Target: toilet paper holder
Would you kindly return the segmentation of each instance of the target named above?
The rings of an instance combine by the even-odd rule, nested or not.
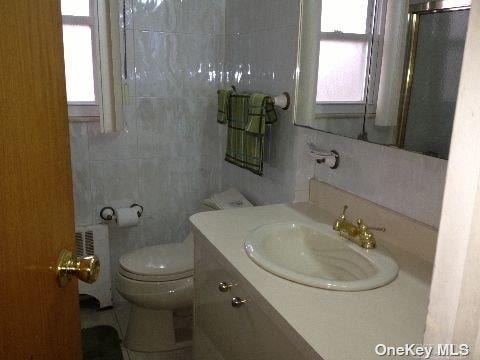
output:
[[[103,207],[100,211],[100,217],[105,221],[110,221],[115,219],[116,217],[116,212],[114,208],[109,206],[105,206],[107,207]],[[130,206],[130,208],[134,208],[137,210],[137,214],[139,218],[142,216],[144,208],[143,206],[135,203]]]

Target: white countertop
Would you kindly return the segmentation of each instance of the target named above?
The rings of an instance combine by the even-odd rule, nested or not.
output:
[[[274,205],[230,210],[199,213],[191,217],[191,222],[197,229],[256,290],[291,327],[325,360],[356,360],[379,359],[374,350],[376,344],[399,345],[414,343],[422,343],[427,311],[432,264],[420,259],[393,246],[384,244],[399,264],[400,270],[397,279],[388,285],[378,289],[358,292],[339,292],[314,288],[291,282],[273,275],[258,266],[249,259],[243,248],[244,240],[249,232],[260,226],[272,223],[292,221],[310,223],[317,221],[329,224],[335,219],[332,215],[309,203],[301,203],[290,205]]]

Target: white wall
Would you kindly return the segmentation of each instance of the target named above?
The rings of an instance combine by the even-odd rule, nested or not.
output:
[[[140,225],[126,230],[110,226],[112,274],[116,271],[119,255],[144,246],[183,240],[189,230],[188,218],[198,207],[201,200],[220,187],[219,175],[222,162],[216,117],[216,89],[220,87],[224,53],[224,0],[173,0],[151,1],[129,0],[128,4],[127,35],[127,52],[130,91],[126,113],[127,128],[124,132],[108,135],[100,135],[97,123],[71,123],[70,130],[75,200],[76,224],[91,224],[99,221],[99,210],[106,205],[127,206],[135,202],[144,205],[145,209]]]
[[[77,224],[90,224],[98,221],[98,211],[105,205],[129,205],[135,201],[145,206],[145,214],[139,226],[129,229],[111,228],[112,273],[116,270],[119,256],[128,251],[148,245],[182,240],[188,230],[187,216],[193,213],[202,199],[215,191],[235,185],[257,204],[275,203],[306,199],[308,192],[308,179],[313,176],[431,225],[438,225],[446,165],[445,161],[298,127],[292,124],[290,111],[280,111],[278,123],[272,126],[271,138],[267,143],[267,158],[264,177],[259,177],[223,161],[223,153],[220,149],[226,140],[226,128],[216,123],[216,88],[236,84],[240,90],[252,90],[275,94],[285,91],[294,92],[297,28],[297,0],[229,0],[225,4],[224,0],[177,0],[149,1],[132,0],[134,4],[129,3],[127,29],[130,93],[126,114],[128,131],[110,135],[99,134],[97,124],[75,123],[70,128],[75,194],[75,212]],[[333,170],[314,164],[306,154],[305,145],[309,140],[324,148],[340,151],[342,164],[339,169]]]
[[[223,167],[223,187],[237,186],[253,201],[259,204],[307,199],[307,179],[312,176],[433,226],[438,226],[440,214],[446,167],[446,161],[360,141],[298,127],[292,125],[290,112],[280,112],[279,123],[272,126],[271,153],[267,160],[264,177],[259,177],[227,163]],[[285,91],[294,92],[294,75],[296,63],[298,0],[231,0],[226,3],[226,66],[228,70],[227,85],[234,84],[241,90],[263,91],[269,94],[275,94]],[[320,147],[337,150],[341,155],[340,169],[332,170],[321,165],[315,165],[306,155],[305,144],[310,140]]]
[[[468,344],[470,348],[470,359],[480,359],[480,290],[478,283],[480,268],[478,257],[480,250],[480,224],[478,220],[480,213],[480,164],[478,160],[480,156],[480,147],[477,142],[480,135],[480,103],[478,99],[480,91],[478,59],[480,55],[480,44],[478,40],[480,33],[480,3],[475,0],[472,4],[459,90],[459,94],[452,137],[452,144],[448,169],[442,219],[439,231],[438,240],[424,343],[429,344],[447,343]]]

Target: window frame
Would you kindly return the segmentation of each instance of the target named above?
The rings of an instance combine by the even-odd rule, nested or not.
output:
[[[62,13],[62,25],[78,25],[89,26],[91,29],[92,57],[94,88],[95,101],[67,101],[69,118],[75,120],[83,120],[91,118],[96,121],[100,116],[99,103],[100,92],[99,85],[100,81],[99,77],[100,69],[98,50],[99,45],[98,34],[98,19],[96,0],[89,0],[89,16],[63,15]]]
[[[343,101],[331,102],[323,101],[317,102],[315,98],[315,118],[350,118],[348,117],[356,118],[366,116],[370,117],[375,115],[381,67],[381,57],[383,45],[384,24],[386,5],[387,0],[368,0],[367,14],[368,13],[365,25],[365,34],[351,33],[345,33],[340,31],[328,32],[322,32],[320,23],[318,41],[325,40],[332,40],[367,41],[367,64],[365,74],[364,101]],[[318,61],[317,63],[317,72],[318,70]],[[316,85],[318,87],[318,78]]]

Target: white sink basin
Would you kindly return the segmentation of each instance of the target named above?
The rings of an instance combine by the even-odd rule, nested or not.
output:
[[[248,255],[256,264],[268,271],[280,277],[299,283],[318,288],[343,291],[357,291],[373,289],[383,286],[393,281],[398,273],[398,265],[387,253],[384,249],[378,247],[374,249],[367,250],[340,236],[332,229],[331,225],[321,224],[310,225],[299,223],[280,223],[262,226],[251,232],[245,242],[245,248]]]

